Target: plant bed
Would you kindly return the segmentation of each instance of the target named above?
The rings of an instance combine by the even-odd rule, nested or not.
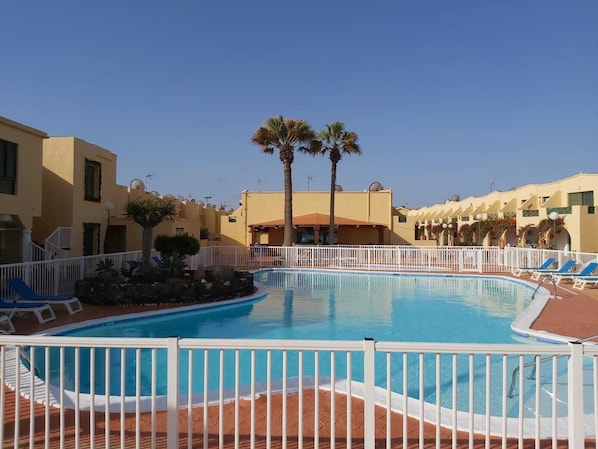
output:
[[[254,292],[253,274],[248,272],[238,272],[226,267],[206,271],[205,279],[194,279],[190,277],[168,277],[161,273],[144,273],[143,275],[127,277],[114,271],[98,270],[96,277],[79,280],[75,286],[75,295],[84,303],[96,305],[115,306],[125,306],[155,304],[195,304],[208,303],[247,296]]]

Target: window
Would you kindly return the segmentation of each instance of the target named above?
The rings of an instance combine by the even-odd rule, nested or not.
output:
[[[0,193],[15,195],[16,191],[17,158],[17,152],[18,144],[0,139]]]
[[[568,198],[569,206],[579,205],[594,206],[594,191],[588,191],[584,192],[569,193]]]
[[[94,201],[99,202],[101,199],[100,195],[101,181],[101,165],[99,162],[87,159],[85,159],[85,200],[90,201]]]

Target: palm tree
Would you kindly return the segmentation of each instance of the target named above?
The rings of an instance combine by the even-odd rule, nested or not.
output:
[[[166,221],[173,221],[178,212],[176,203],[174,199],[169,197],[155,197],[151,197],[136,199],[128,202],[125,207],[125,216],[143,227],[142,242],[142,264],[143,268],[149,267],[150,263],[151,250],[153,242],[152,235],[153,228],[159,224]]]
[[[285,119],[281,116],[275,116],[266,120],[264,124],[255,131],[251,139],[252,143],[260,146],[262,151],[267,154],[273,154],[275,149],[279,149],[279,156],[283,166],[284,180],[284,215],[285,225],[283,246],[291,246],[293,242],[292,184],[291,166],[294,160],[294,150],[314,155],[320,152],[321,144],[316,138],[315,132],[307,122],[299,119]]]
[[[336,181],[337,164],[341,160],[343,155],[355,154],[360,155],[361,151],[357,143],[358,137],[355,132],[345,130],[345,125],[341,122],[335,122],[326,126],[326,129],[319,132],[318,135],[322,141],[321,153],[324,154],[328,153],[331,164],[330,206],[329,238],[328,240],[329,244],[334,244],[334,219],[335,203]]]

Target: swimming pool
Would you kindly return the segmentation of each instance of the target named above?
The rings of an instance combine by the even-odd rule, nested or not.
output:
[[[234,338],[352,340],[369,337],[379,340],[424,342],[487,343],[515,343],[509,324],[530,304],[532,290],[525,283],[490,277],[442,275],[380,274],[289,270],[265,270],[255,274],[255,280],[265,285],[269,291],[265,301],[228,307],[223,307],[180,314],[175,313],[140,319],[117,321],[68,331],[62,334],[82,336],[165,337],[175,335],[194,338]]]
[[[511,332],[510,323],[530,304],[532,289],[528,284],[501,278],[474,276],[395,274],[291,270],[266,270],[256,273],[255,279],[268,287],[266,300],[231,306],[117,321],[70,330],[62,335],[89,337],[165,337],[174,335],[197,338],[224,338],[338,340],[357,340],[368,337],[381,341],[476,343],[518,343]],[[138,362],[144,379],[141,395],[150,394],[149,372],[151,368],[151,351],[141,349],[140,359],[133,349],[125,353],[125,395],[135,395],[134,378]],[[122,382],[120,366],[122,354],[117,350],[110,350],[109,388],[112,395],[120,395]],[[305,350],[303,371],[298,373],[298,354],[288,354],[288,376],[313,376],[316,370],[312,352]],[[97,349],[94,358],[95,375],[93,388],[96,394],[105,394],[105,349]],[[89,392],[90,350],[80,352],[79,375],[82,393]],[[412,397],[418,397],[417,372],[417,354],[410,354],[407,373],[414,384],[407,384],[407,393]],[[193,392],[200,391],[203,386],[204,359],[200,356],[193,356]],[[402,392],[403,369],[399,354],[393,357],[393,391]],[[74,381],[74,351],[67,349],[64,355],[67,369],[65,383],[69,389]],[[363,354],[356,353],[352,359],[350,369],[354,381],[360,381],[363,375]],[[50,353],[50,382],[57,384],[60,376],[59,355],[54,349]],[[347,362],[344,353],[334,354],[335,376],[340,379],[347,375]],[[280,350],[272,353],[272,378],[279,379],[283,376]],[[181,355],[181,393],[187,393],[188,354]],[[318,361],[319,373],[325,377],[331,371],[330,353],[324,352]],[[432,386],[435,375],[434,357],[425,357],[425,372]],[[158,369],[157,394],[166,394],[166,369]],[[469,361],[457,360],[457,371],[464,379],[469,369]],[[210,370],[218,370],[219,356],[217,352],[209,354],[208,363]],[[449,355],[441,362],[448,368],[440,374],[447,384],[451,376]],[[225,371],[223,385],[228,388],[235,384],[234,373]],[[218,390],[218,375],[209,374],[209,390]],[[224,355],[224,366],[234,366],[235,354],[231,352]],[[157,350],[158,366],[166,366],[165,351]],[[40,351],[36,356],[36,363],[43,372],[45,354]],[[242,364],[249,365],[250,352],[243,350],[239,355]],[[451,391],[450,385],[442,391],[443,402],[450,403]],[[257,353],[256,365],[266,365],[266,354]],[[383,369],[377,374],[376,383],[383,386],[386,381]],[[241,383],[249,383],[250,375],[246,370],[240,373]],[[460,409],[467,409],[467,395],[458,398]],[[436,390],[428,388],[423,390],[426,398],[434,396]],[[498,357],[493,363],[493,370],[501,370]],[[375,363],[384,363],[384,354],[378,354]],[[487,362],[482,359],[475,363],[476,369]],[[483,394],[478,396],[483,406]]]

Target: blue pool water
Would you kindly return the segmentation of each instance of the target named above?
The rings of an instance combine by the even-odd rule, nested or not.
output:
[[[183,337],[214,338],[306,339],[335,340],[352,340],[371,337],[377,340],[424,342],[515,343],[510,327],[511,322],[530,303],[532,290],[525,284],[496,278],[475,276],[425,275],[405,275],[276,270],[257,273],[254,279],[268,287],[268,295],[265,301],[231,307],[123,321],[71,331],[64,335],[94,336],[161,337],[176,335]]]
[[[105,337],[165,337],[175,335],[183,337],[206,338],[309,339],[314,340],[359,340],[367,336],[382,341],[483,343],[516,343],[509,325],[531,301],[532,289],[524,283],[489,277],[471,276],[344,273],[288,270],[257,272],[255,280],[269,287],[266,300],[241,305],[122,321],[69,331],[65,335]],[[112,394],[120,396],[120,353],[113,350],[110,356],[111,367],[110,388]],[[135,395],[135,351],[127,351],[126,395]],[[104,350],[96,350],[96,394],[104,394]],[[149,394],[150,350],[141,350],[142,394]],[[194,356],[194,393],[203,390],[203,352]],[[409,395],[417,398],[417,354],[411,354],[407,369],[410,374]],[[84,350],[81,355],[81,392],[89,392],[89,354]],[[402,389],[403,369],[400,355],[393,358],[393,389],[398,392]],[[209,389],[218,389],[218,353],[210,354]],[[225,387],[231,387],[234,383],[234,352],[225,354]],[[165,352],[158,351],[159,364],[157,394],[165,394]],[[449,387],[441,393],[450,402],[450,358],[443,357],[442,379]],[[351,373],[354,380],[362,379],[363,357],[359,352],[353,356]],[[340,353],[335,357],[337,378],[346,377],[346,355]],[[281,352],[273,351],[273,379],[281,379]],[[434,385],[434,358],[426,356],[426,384]],[[181,392],[186,394],[188,354],[182,353]],[[314,360],[311,351],[305,351],[304,375],[314,375]],[[297,355],[289,352],[289,377],[298,376]],[[50,378],[58,381],[58,353],[52,353]],[[320,373],[329,373],[330,354],[320,354]],[[458,371],[465,380],[469,369],[467,358],[458,360]],[[377,371],[377,383],[382,386],[386,383],[384,367]],[[424,389],[424,395],[433,402],[435,391],[433,387]],[[74,366],[73,351],[66,350],[67,366]],[[257,367],[265,365],[265,354],[257,352]],[[241,351],[241,362],[249,364],[249,351]],[[241,371],[241,383],[249,382],[248,370]],[[36,357],[42,370],[44,355],[40,352]],[[67,385],[74,377],[74,370],[66,376]],[[466,409],[467,395],[459,400]],[[498,357],[494,363],[497,371],[501,370]],[[483,366],[486,360],[480,359],[475,365]],[[266,378],[258,370],[258,381]],[[380,354],[379,362],[384,365],[384,355]]]

